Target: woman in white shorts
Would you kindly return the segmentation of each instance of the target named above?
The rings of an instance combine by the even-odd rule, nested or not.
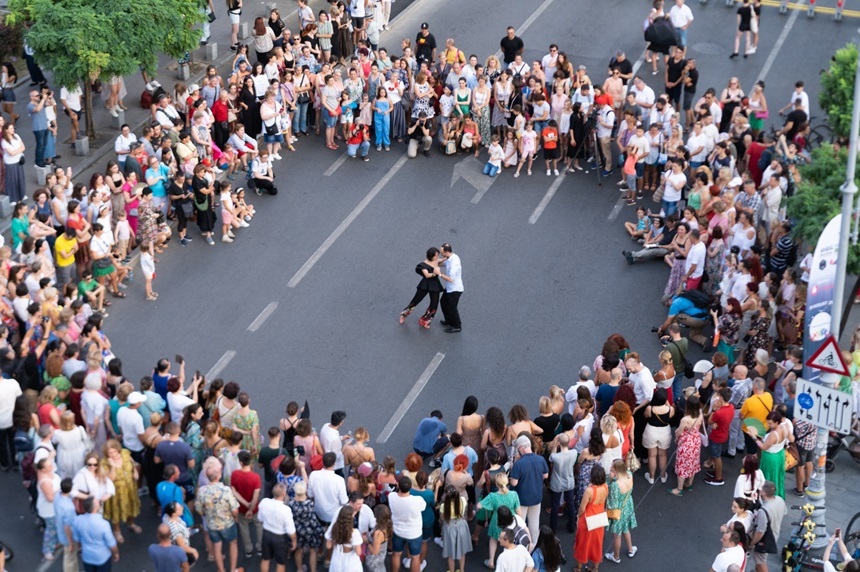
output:
[[[643,445],[648,451],[648,472],[644,473],[645,479],[651,484],[655,483],[656,471],[659,465],[661,483],[666,483],[668,476],[666,472],[667,462],[667,451],[672,442],[670,421],[675,412],[674,407],[667,403],[667,392],[665,388],[657,388],[649,405],[645,408],[646,426],[643,436]]]

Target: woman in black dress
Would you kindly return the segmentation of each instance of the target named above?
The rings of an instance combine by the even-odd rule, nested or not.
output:
[[[583,170],[579,163],[579,161],[587,156],[586,149],[586,118],[581,109],[582,103],[578,102],[573,104],[573,112],[570,117],[569,130],[569,142],[567,148],[565,163],[567,166],[567,172],[572,173],[576,170]]]
[[[253,137],[260,133],[262,129],[262,122],[259,112],[259,105],[257,101],[254,88],[254,80],[249,76],[244,79],[244,83],[238,96],[239,112],[238,116],[239,122],[245,126],[246,132]]]
[[[422,277],[417,287],[415,295],[407,306],[400,314],[399,323],[403,324],[416,306],[429,294],[430,298],[430,304],[424,314],[419,320],[419,325],[429,329],[436,312],[443,287],[439,279],[441,273],[439,267],[439,250],[435,247],[430,247],[426,253],[426,259],[418,264],[415,268],[416,273]]]
[[[200,230],[209,245],[215,245],[212,235],[216,220],[213,203],[215,187],[206,176],[207,167],[201,163],[195,166],[193,173],[192,185],[194,206],[197,211],[197,223]]]

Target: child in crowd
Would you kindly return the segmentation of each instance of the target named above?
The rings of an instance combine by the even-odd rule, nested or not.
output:
[[[114,230],[114,234],[118,255],[122,262],[127,264],[130,260],[129,242],[131,237],[131,229],[126,211],[124,209],[117,211],[117,222]]]
[[[145,280],[145,293],[147,301],[155,301],[159,295],[152,290],[152,283],[156,276],[155,269],[155,263],[152,242],[146,241],[141,244],[140,264],[141,270]]]
[[[488,147],[489,157],[488,161],[483,170],[483,174],[493,177],[497,176],[502,167],[501,167],[504,156],[504,151],[500,145],[500,139],[498,134],[493,134],[491,138],[491,145]]]

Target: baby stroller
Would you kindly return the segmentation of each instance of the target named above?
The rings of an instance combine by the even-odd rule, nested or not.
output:
[[[829,435],[827,447],[825,469],[827,473],[831,472],[836,469],[835,459],[842,449],[847,450],[855,462],[860,463],[860,420],[855,416],[852,421],[850,434],[844,435],[831,431]]]

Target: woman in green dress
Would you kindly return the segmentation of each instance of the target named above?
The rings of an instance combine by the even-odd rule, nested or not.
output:
[[[759,438],[754,428],[750,429],[761,452],[760,468],[766,480],[773,482],[776,488],[776,495],[784,499],[785,495],[784,483],[785,479],[785,446],[789,440],[790,434],[782,422],[785,417],[778,411],[771,411],[766,418],[767,433],[763,439]]]
[[[239,432],[242,436],[241,449],[248,451],[251,455],[252,459],[252,466],[256,466],[257,460],[260,450],[260,440],[259,419],[256,411],[249,408],[250,400],[249,395],[245,392],[241,392],[238,396],[237,401],[240,407],[234,419],[234,423],[233,430]]]
[[[25,239],[29,236],[29,230],[30,224],[28,207],[26,203],[22,201],[16,204],[13,213],[11,224],[12,249],[14,253]]]
[[[495,569],[495,557],[498,545],[498,541],[501,531],[498,524],[498,516],[497,509],[502,506],[509,508],[515,514],[520,505],[518,494],[514,491],[510,491],[508,487],[508,477],[506,473],[500,473],[495,476],[496,486],[498,490],[489,494],[478,503],[477,508],[479,510],[483,509],[492,513],[488,528],[488,534],[490,538],[489,553],[489,559],[484,562],[487,567],[491,569]]]
[[[616,563],[621,563],[620,555],[622,535],[628,549],[628,556],[633,557],[639,549],[633,545],[630,531],[637,526],[634,503],[632,496],[633,480],[624,460],[619,459],[614,461],[610,470],[609,495],[606,504],[607,510],[614,509],[620,509],[620,518],[610,520],[608,531],[614,535],[612,551],[605,554],[606,559]]]
[[[186,407],[184,411],[181,423],[181,439],[191,447],[194,461],[194,466],[190,471],[194,482],[196,483],[202,466],[205,459],[205,453],[204,442],[200,422],[203,418],[204,410],[202,406],[197,402]]]

